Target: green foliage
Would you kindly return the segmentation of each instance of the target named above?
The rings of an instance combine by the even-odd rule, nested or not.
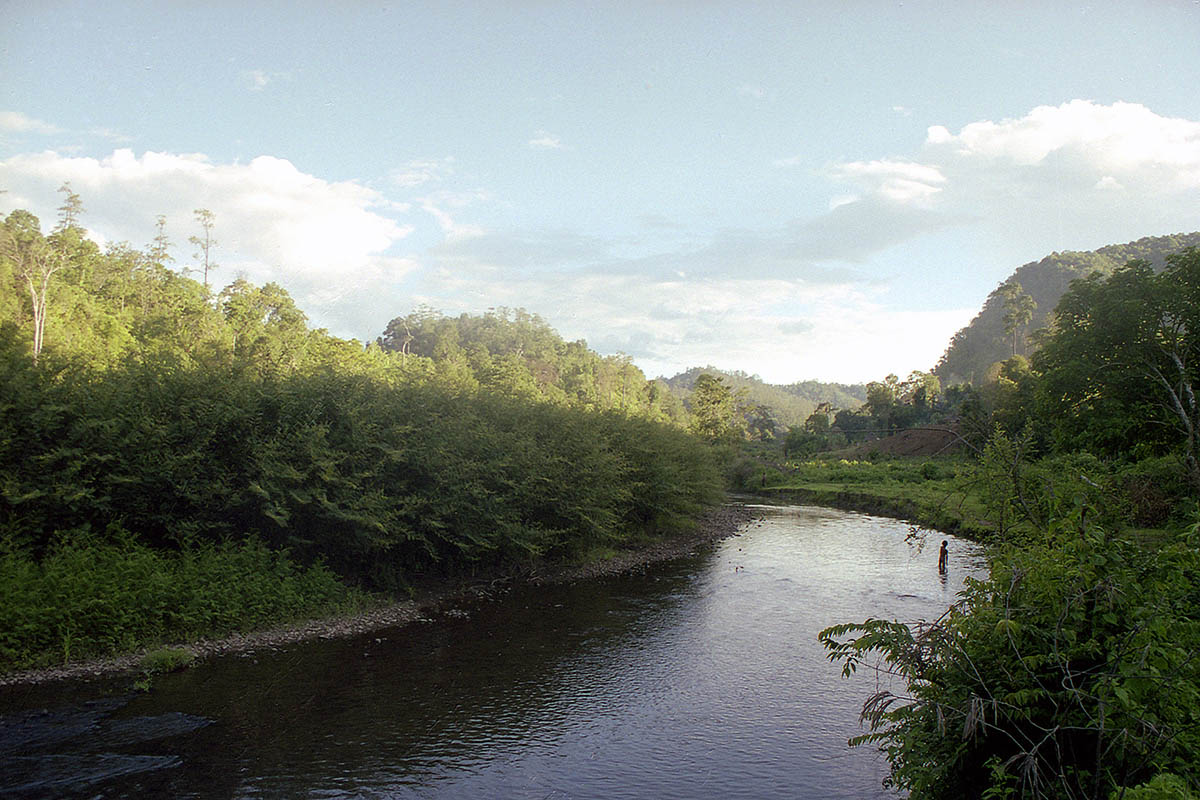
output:
[[[665,383],[674,396],[682,400],[689,400],[701,375],[719,378],[730,390],[742,394],[742,410],[755,414],[758,409],[767,409],[778,426],[793,430],[800,428],[819,407],[823,406],[831,413],[833,408],[858,408],[866,398],[863,385],[849,385],[809,381],[782,386],[766,384],[760,378],[738,371],[720,370],[711,366],[693,368],[667,379]],[[754,423],[748,419],[747,426],[753,430]]]
[[[25,211],[8,215],[0,235],[0,477],[0,542],[4,542],[7,598],[2,659],[15,663],[117,651],[162,636],[256,625],[308,607],[307,592],[288,588],[317,574],[375,588],[407,589],[416,581],[487,570],[525,568],[539,559],[567,559],[673,529],[719,499],[722,483],[715,450],[682,429],[683,404],[659,382],[648,382],[625,356],[600,358],[582,342],[566,343],[536,316],[505,309],[451,320],[428,310],[394,321],[378,345],[366,347],[312,329],[282,287],[236,280],[213,298],[208,287],[171,270],[164,219],[147,254],[120,243],[100,252],[74,223],[83,207],[69,202],[65,221],[48,237]],[[41,311],[25,286],[31,252],[52,254],[54,270]],[[198,260],[213,270],[212,216],[199,210]],[[260,576],[220,586],[203,576],[237,571],[243,568]],[[117,540],[99,532],[118,528],[132,533]],[[769,436],[770,415],[760,415],[759,430]]]
[[[139,665],[144,674],[148,676],[179,671],[187,668],[193,663],[194,657],[190,651],[182,648],[163,647],[151,651],[144,656]]]
[[[393,319],[377,342],[384,351],[397,353],[403,363],[426,359],[441,368],[452,366],[491,394],[597,411],[615,410],[660,421],[680,421],[684,408],[662,385],[648,380],[626,355],[603,357],[588,348],[584,341],[566,342],[544,320],[521,309],[495,308],[484,314],[447,317],[425,306],[409,315]]]
[[[0,672],[128,651],[166,641],[222,634],[304,616],[317,615],[362,604],[366,597],[348,589],[321,564],[302,568],[283,553],[273,552],[255,541],[194,546],[169,554],[139,543],[126,531],[111,529],[105,537],[79,534],[61,537],[42,559],[35,559],[26,551],[9,546],[0,551]]]
[[[1182,456],[1196,491],[1200,492],[1200,314],[1200,250],[1192,249],[1168,257],[1166,269],[1156,274],[1148,263],[1135,261],[1106,278],[1095,276],[1074,283],[1056,310],[1056,327],[1034,360],[1034,366],[1043,376],[1038,395],[1042,413],[1052,421],[1055,444],[1062,449],[1085,448],[1102,455],[1131,454],[1142,458],[1174,451]]]
[[[1037,305],[1024,329],[1035,331],[1051,322],[1051,313],[1072,282],[1096,272],[1110,274],[1132,260],[1146,260],[1159,270],[1164,264],[1166,255],[1200,245],[1200,232],[1173,236],[1149,237],[1125,244],[1107,246],[1091,252],[1056,252],[1039,261],[1023,265],[989,296],[983,307],[969,325],[956,333],[934,371],[946,386],[960,383],[981,384],[990,365],[1013,355],[1013,332],[1005,330],[1003,286],[1018,283]]]
[[[1199,795],[1189,787],[1186,781],[1180,776],[1168,773],[1163,773],[1156,776],[1147,783],[1125,790],[1114,790],[1110,796],[1109,800],[1196,800]]]
[[[691,397],[691,429],[696,434],[714,441],[736,441],[744,436],[744,419],[739,413],[739,406],[744,400],[744,396],[728,387],[721,377],[707,374],[703,374],[697,378]]]
[[[1002,797],[1009,788],[1031,797],[1104,798],[1119,787],[1136,785],[1161,772],[1176,772],[1195,784],[1200,753],[1200,617],[1195,600],[1200,554],[1184,541],[1151,552],[1075,518],[1054,522],[1044,542],[1002,547],[994,552],[990,579],[970,582],[959,603],[936,623],[912,625],[876,620],[828,628],[820,635],[832,659],[843,662],[845,672],[873,666],[899,679],[899,690],[883,689],[869,700],[862,714],[871,731],[856,741],[877,743],[892,763],[891,785],[922,798]]]

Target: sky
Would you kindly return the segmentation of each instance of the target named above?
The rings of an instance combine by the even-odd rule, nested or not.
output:
[[[583,339],[601,354],[625,353],[652,378],[706,365],[754,374],[773,384],[807,380],[859,382],[933,368],[951,338],[1016,267],[1052,253],[1200,229],[1200,1],[1041,2],[545,2],[159,2],[0,0],[0,214],[26,208],[53,228],[66,181],[84,202],[83,224],[99,244],[148,245],[163,214],[177,269],[195,267],[196,208],[213,212],[217,286],[242,278],[284,285],[312,323],[340,336],[373,342],[391,319],[427,306],[452,316],[508,306],[536,313],[568,340]]]

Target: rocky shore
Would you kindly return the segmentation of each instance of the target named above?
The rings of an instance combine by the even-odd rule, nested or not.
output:
[[[348,637],[408,624],[422,619],[468,594],[486,593],[491,586],[515,580],[507,576],[488,583],[449,587],[418,598],[355,614],[308,621],[271,629],[234,635],[214,640],[204,640],[172,646],[189,652],[195,661],[215,656],[265,650],[308,640]],[[694,529],[662,540],[646,547],[619,553],[611,558],[577,567],[558,567],[519,578],[537,584],[585,580],[628,572],[658,562],[683,556],[703,546],[737,534],[742,527],[756,518],[754,512],[740,504],[730,503],[712,510],[702,516]],[[0,676],[0,686],[41,684],[60,680],[102,678],[138,670],[146,652],[134,653],[52,667],[20,671]]]

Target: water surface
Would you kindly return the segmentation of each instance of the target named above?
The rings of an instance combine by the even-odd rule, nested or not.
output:
[[[567,586],[517,589],[497,600],[471,603],[433,621],[352,639],[309,643],[250,657],[227,657],[159,680],[149,695],[131,695],[110,683],[0,694],[0,775],[0,790],[33,796],[244,798],[747,798],[890,797],[881,787],[887,763],[870,748],[848,748],[862,702],[877,686],[877,676],[862,673],[847,681],[817,643],[817,632],[831,624],[872,618],[935,619],[952,603],[965,574],[982,571],[974,546],[950,538],[951,574],[938,578],[936,540],[919,552],[906,543],[907,524],[817,507],[759,507],[761,520],[716,546],[640,573]],[[5,729],[30,736],[5,750]],[[51,705],[53,713],[31,710],[31,705]]]

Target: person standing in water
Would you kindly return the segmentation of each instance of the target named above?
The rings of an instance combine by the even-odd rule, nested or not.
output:
[[[948,541],[944,539],[941,545],[939,556],[938,567],[939,574],[945,575],[948,570]]]

